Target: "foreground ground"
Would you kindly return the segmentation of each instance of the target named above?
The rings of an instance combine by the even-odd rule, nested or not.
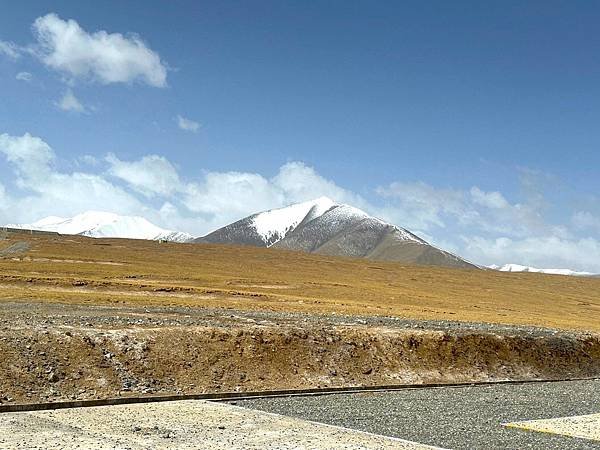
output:
[[[109,239],[99,240],[70,236],[0,232],[0,412],[4,405],[138,396],[277,389],[596,377],[600,375],[600,279],[409,266],[264,249]],[[385,394],[319,397],[243,402],[248,406],[298,417],[276,417],[235,407],[202,402],[143,405],[20,414],[0,413],[0,448],[95,446],[141,448],[181,447],[280,448],[291,447],[332,448],[341,441],[349,448],[422,448],[420,443],[459,448],[595,448],[595,441],[534,434],[502,427],[500,423],[597,412],[599,383],[592,381],[569,384],[405,391]],[[383,437],[307,423],[305,418],[389,436]],[[530,428],[548,426],[537,424],[518,425]]]
[[[109,449],[183,448],[276,449],[413,449],[442,448],[465,449],[588,449],[600,449],[600,380],[589,381],[406,390],[392,392],[254,399],[225,404],[202,401],[186,401],[97,407],[35,412],[0,413],[0,447],[4,449],[25,448],[65,449],[86,448]]]
[[[389,436],[393,436],[439,447],[457,449],[572,449],[600,449],[600,380],[589,381],[426,389],[416,389],[382,393],[345,394],[317,397],[303,397],[251,400],[235,402],[240,406]],[[573,419],[562,419],[536,426],[538,420],[583,415],[588,417]],[[534,420],[530,423],[508,427],[504,424]],[[587,439],[571,437],[574,434],[585,435]],[[547,432],[540,432],[535,430],[544,428]]]

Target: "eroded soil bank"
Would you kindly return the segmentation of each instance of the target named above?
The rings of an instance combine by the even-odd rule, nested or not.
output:
[[[80,308],[76,306],[3,303],[0,309],[0,401],[4,403],[22,403],[139,395],[189,393],[405,383],[482,381],[506,379],[562,378],[600,376],[600,335],[521,327],[500,327],[492,325],[409,321],[386,318],[330,317],[262,312],[257,314],[226,310],[121,308]]]

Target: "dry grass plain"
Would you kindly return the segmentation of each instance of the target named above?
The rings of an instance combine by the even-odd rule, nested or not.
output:
[[[391,316],[416,319],[464,321],[538,326],[575,330],[600,331],[600,279],[524,273],[520,274],[490,271],[412,266],[358,259],[331,257],[280,250],[218,245],[161,243],[150,241],[118,239],[94,239],[82,237],[8,232],[0,242],[0,300],[33,301],[103,305],[194,306],[234,309]]]

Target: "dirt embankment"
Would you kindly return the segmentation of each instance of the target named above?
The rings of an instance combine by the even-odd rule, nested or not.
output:
[[[57,326],[3,329],[0,335],[0,402],[31,402],[99,398],[146,394],[195,393],[205,392],[430,382],[458,382],[509,379],[555,378],[600,376],[600,334],[518,334],[452,330],[444,331],[344,325],[299,327],[287,324],[275,326],[243,325],[231,326],[183,326],[131,327],[115,329]]]

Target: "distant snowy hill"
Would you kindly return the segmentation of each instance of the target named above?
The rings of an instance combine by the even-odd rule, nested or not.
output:
[[[594,276],[595,274],[588,272],[575,271],[568,269],[543,269],[526,266],[515,264],[506,264],[502,266],[494,265],[488,266],[489,268],[505,272],[525,272],[540,273],[561,275],[576,276]]]
[[[337,203],[326,197],[322,197],[317,199],[255,214],[228,225],[193,241],[199,243],[224,243],[253,246],[282,248],[329,255],[362,257],[372,259],[431,265],[473,268],[477,267],[455,255],[436,248],[408,231],[371,216],[365,212],[351,206]]]
[[[55,232],[62,234],[81,235],[97,238],[105,237],[156,240],[165,240],[175,242],[188,242],[194,237],[186,233],[166,230],[156,226],[144,218],[135,216],[122,216],[108,212],[88,211],[70,218],[65,218],[53,216],[47,217],[30,224],[7,224],[6,226],[11,228],[28,229]]]

